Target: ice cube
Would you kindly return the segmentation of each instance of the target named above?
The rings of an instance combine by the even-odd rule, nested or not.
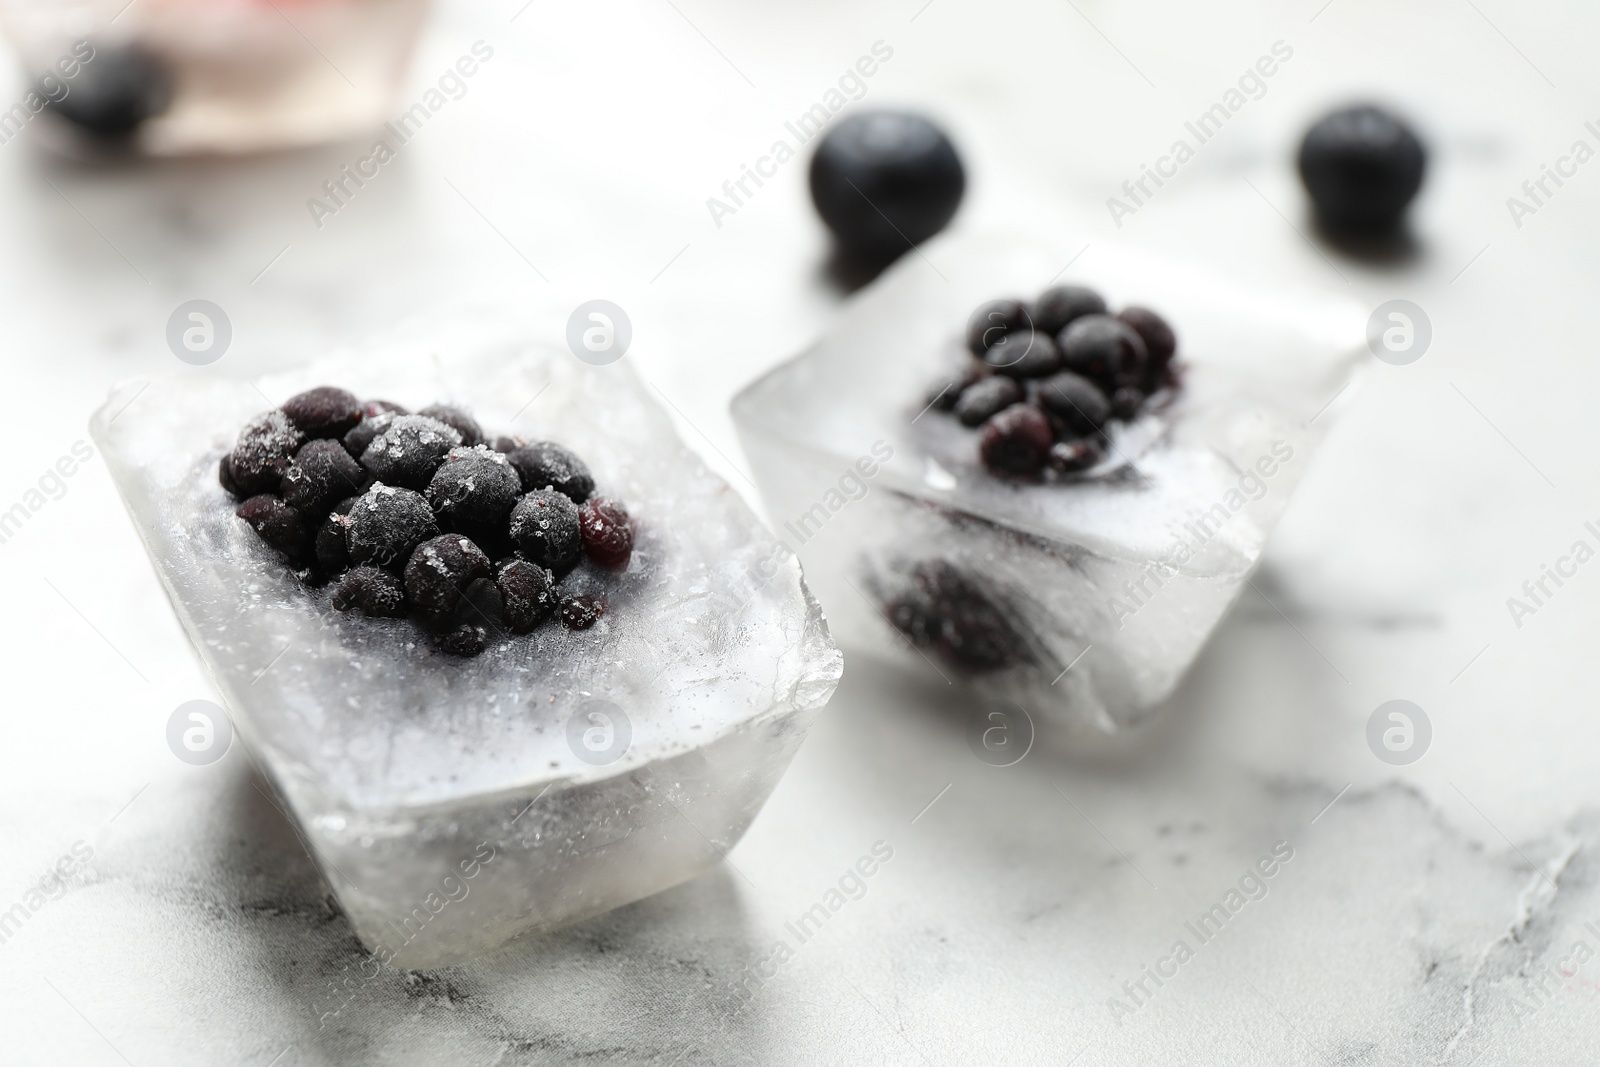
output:
[[[1363,316],[1352,303],[1274,294],[1230,285],[1204,270],[1097,242],[1083,255],[1010,234],[944,238],[907,257],[858,298],[821,342],[742,391],[733,402],[734,417],[774,526],[801,558],[841,643],[896,659],[1073,725],[1115,733],[1169,695],[1249,576],[1314,448],[1343,401],[1363,349]],[[968,315],[987,299],[1032,298],[1057,279],[1070,262],[1070,279],[1099,289],[1115,308],[1135,303],[1156,309],[1177,329],[1183,385],[1159,409],[1115,430],[1107,461],[1083,479],[1028,485],[997,479],[977,462],[977,434],[943,412],[925,409],[929,385],[969,360],[961,344]]]
[[[118,388],[91,426],[170,599],[250,750],[276,785],[360,938],[402,967],[428,967],[463,960],[525,932],[571,923],[683,882],[715,863],[747,829],[838,681],[842,661],[798,568],[735,493],[687,449],[625,362],[595,368],[562,351],[525,342],[477,310],[257,384],[190,376]],[[488,650],[468,661],[438,653],[413,619],[372,619],[332,611],[328,590],[305,589],[242,522],[216,480],[217,463],[247,419],[304,388],[326,382],[416,408],[440,400],[468,407],[490,432],[559,441],[587,461],[603,494],[624,502],[639,527],[632,561],[621,575],[572,574],[609,599],[610,609],[593,628],[574,633],[552,620],[524,637],[492,631]]]

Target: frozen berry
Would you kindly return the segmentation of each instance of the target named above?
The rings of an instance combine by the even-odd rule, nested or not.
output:
[[[946,561],[920,562],[910,569],[910,587],[885,607],[891,623],[917,647],[929,650],[948,663],[970,672],[996,671],[1031,659],[1024,641],[1000,605],[974,580]]]
[[[574,630],[585,630],[591,627],[605,611],[607,605],[602,597],[589,594],[579,594],[562,597],[559,610],[561,622],[568,628]]]
[[[1010,331],[984,353],[984,362],[996,373],[1016,378],[1039,378],[1053,373],[1061,368],[1061,355],[1055,343],[1047,334],[1029,329]]]
[[[954,412],[963,425],[978,426],[999,412],[1023,399],[1024,391],[1014,378],[997,375],[981,379],[963,391],[954,407]]]
[[[322,386],[295,395],[282,405],[282,410],[297,427],[310,438],[341,438],[358,424],[362,417],[361,404],[352,393],[336,387]]]
[[[500,564],[496,580],[502,603],[502,616],[512,633],[527,633],[551,616],[556,608],[555,579],[549,570],[523,559],[511,559]]]
[[[1077,435],[1087,435],[1099,429],[1111,415],[1111,405],[1103,391],[1091,381],[1070,371],[1063,371],[1039,383],[1035,395],[1039,404],[1049,412],[1057,416]]]
[[[226,492],[237,501],[244,498],[233,476],[231,465],[231,457],[228,453],[221,457],[218,467],[218,482]]]
[[[1060,334],[1059,343],[1063,366],[1067,369],[1090,379],[1105,389],[1112,389],[1130,379],[1136,379],[1142,375],[1147,357],[1144,342],[1130,326],[1109,315],[1091,314],[1077,319]]]
[[[941,231],[955,214],[965,190],[965,172],[951,140],[935,125],[922,116],[904,112],[875,110],[852,113],[836,122],[819,143],[809,167],[810,192],[818,213],[843,248],[859,256],[878,260],[898,254]]]
[[[368,480],[367,475],[337,440],[318,439],[309,442],[299,450],[282,479],[282,494],[285,501],[309,516],[319,517],[326,514],[336,503],[362,491]]]
[[[579,508],[579,520],[583,551],[591,561],[602,567],[619,570],[627,567],[634,546],[634,535],[630,517],[621,504],[594,496]]]
[[[378,435],[382,433],[399,413],[391,412],[377,412],[363,417],[361,421],[343,437],[343,442],[346,450],[359,461],[367,448]]]
[[[469,623],[464,623],[437,637],[437,642],[440,649],[449,654],[464,657],[471,657],[481,654],[487,646],[488,634],[484,627]]]
[[[980,441],[980,455],[984,464],[993,472],[1006,475],[1025,476],[1035,474],[1044,467],[1054,436],[1048,421],[1040,410],[1028,404],[1016,404],[995,415],[985,424]]]
[[[568,497],[557,491],[541,489],[527,493],[516,505],[511,513],[510,532],[524,558],[560,573],[577,560],[581,549],[581,537],[577,506]]]
[[[355,498],[349,498],[336,505],[319,526],[314,541],[314,549],[317,562],[323,573],[329,576],[337,575],[349,568],[350,564],[347,542],[348,515],[355,502]]]
[[[436,621],[449,617],[460,604],[461,595],[474,580],[491,577],[492,569],[489,559],[470,539],[458,534],[445,534],[423,542],[413,552],[404,570],[404,587],[408,601],[424,619]]]
[[[462,438],[462,444],[468,447],[484,443],[486,438],[480,425],[468,412],[457,406],[442,404],[434,404],[423,408],[417,414],[433,418],[456,430]]]
[[[366,448],[360,459],[362,465],[384,484],[415,490],[424,490],[450,450],[461,444],[461,435],[457,430],[431,417],[419,415],[395,416]]]
[[[1076,473],[1092,467],[1100,460],[1102,453],[1098,445],[1091,439],[1058,442],[1051,447],[1048,458],[1050,467],[1059,473]]]
[[[1122,310],[1116,317],[1129,326],[1138,334],[1145,345],[1151,369],[1163,371],[1175,354],[1177,345],[1175,333],[1165,319],[1152,310],[1137,306],[1130,306]]]
[[[135,46],[114,46],[98,43],[71,83],[69,91],[58,97],[41,87],[38,92],[50,110],[88,134],[109,139],[125,137],[135,131],[142,123],[166,110],[173,97],[173,83],[165,65],[148,50]]]
[[[358,565],[369,564],[397,571],[405,565],[416,546],[440,533],[432,510],[423,495],[410,490],[388,486],[380,482],[375,484],[352,505],[346,521],[346,543],[351,562]]]
[[[1393,230],[1423,183],[1427,155],[1421,142],[1406,122],[1387,110],[1373,106],[1356,106],[1328,114],[1309,130],[1300,146],[1298,162],[1301,177],[1312,199],[1319,220],[1334,233],[1369,234]]]
[[[247,522],[262,540],[292,564],[303,567],[312,557],[312,537],[302,514],[272,494],[252,496],[237,507],[235,514]]]
[[[493,439],[490,446],[494,451],[504,454],[508,454],[517,449],[523,447],[526,443],[520,437],[501,435]]]
[[[369,418],[382,414],[404,415],[410,413],[408,409],[394,402],[382,399],[369,399],[361,403],[361,414],[363,418]]]
[[[360,566],[347,571],[332,590],[331,604],[338,611],[357,610],[371,618],[404,618],[408,610],[402,581],[392,573],[370,566]]]
[[[1066,285],[1047,290],[1034,301],[1029,310],[1034,329],[1055,335],[1075,320],[1087,314],[1103,313],[1108,309],[1104,299],[1095,291],[1082,286]]]
[[[1131,386],[1123,386],[1116,389],[1113,393],[1110,401],[1112,414],[1119,420],[1127,421],[1133,419],[1137,415],[1145,400],[1145,394],[1138,388]]]
[[[974,355],[982,357],[987,350],[1000,342],[1012,331],[1033,328],[1026,305],[1022,301],[1013,299],[1000,299],[991,301],[979,307],[970,317],[967,325],[966,340],[968,350]]]
[[[230,458],[230,469],[237,491],[247,496],[263,493],[275,493],[295,454],[305,442],[305,437],[281,410],[274,409],[252,419],[241,432]]]
[[[452,449],[431,480],[426,494],[442,528],[463,533],[476,538],[500,537],[505,535],[510,514],[522,493],[519,476],[502,454],[480,445]]]
[[[566,496],[575,503],[582,503],[594,490],[594,480],[585,464],[569,450],[552,442],[535,442],[508,453],[507,458],[519,475],[523,489],[528,492],[552,488]]]
[[[931,386],[925,397],[925,407],[943,411],[953,411],[963,391],[989,373],[987,368],[981,364],[974,364],[955,373],[940,379]]]

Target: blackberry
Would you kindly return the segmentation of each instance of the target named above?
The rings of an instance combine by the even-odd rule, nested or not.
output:
[[[529,632],[552,615],[556,609],[555,579],[550,571],[526,560],[513,559],[501,563],[496,579],[496,585],[501,597],[503,618],[511,632],[520,634]]]
[[[987,350],[997,344],[1013,331],[1034,328],[1026,306],[1022,301],[1014,299],[1001,299],[991,301],[979,307],[969,319],[966,334],[967,347],[972,354],[981,358]]]
[[[994,671],[1031,661],[1024,639],[1010,621],[1003,605],[949,561],[921,561],[910,568],[908,589],[885,606],[890,622],[916,646],[931,652],[945,662],[964,671],[978,673]]]
[[[999,412],[1023,399],[1024,391],[1020,384],[1011,377],[997,375],[980,379],[962,392],[953,409],[958,420],[968,426],[978,426]]]
[[[559,613],[562,624],[571,630],[587,630],[606,612],[607,604],[603,597],[591,594],[578,594],[563,597],[560,603]]]
[[[1319,222],[1334,234],[1367,235],[1395,230],[1422,184],[1426,167],[1426,151],[1415,133],[1402,119],[1383,108],[1365,105],[1334,111],[1309,129],[1299,149],[1298,164],[1300,175],[1312,199]]]
[[[579,507],[579,522],[583,552],[588,558],[599,566],[615,570],[626,569],[634,546],[634,533],[630,517],[623,506],[611,500],[593,497]]]
[[[360,566],[346,572],[332,591],[331,604],[338,611],[358,610],[369,617],[382,618],[402,618],[406,616],[407,608],[405,593],[400,579],[391,573],[371,566]]]
[[[519,476],[502,454],[480,445],[452,449],[429,483],[427,495],[442,528],[485,539],[505,536],[510,515],[522,492]]]
[[[552,488],[566,496],[574,503],[582,503],[593,492],[595,485],[593,478],[585,464],[569,450],[555,443],[546,441],[533,443],[507,453],[507,459],[517,471],[525,492]]]
[[[1132,419],[1137,415],[1145,400],[1145,395],[1140,389],[1130,386],[1122,386],[1115,390],[1110,401],[1112,414],[1119,420],[1127,421]]]
[[[367,475],[337,440],[318,439],[309,442],[299,450],[282,479],[282,494],[285,502],[312,517],[324,516],[338,502],[362,491],[368,480]]]
[[[1100,448],[1093,439],[1086,438],[1079,440],[1058,442],[1051,447],[1048,456],[1048,461],[1052,470],[1063,474],[1080,472],[1093,466],[1101,459],[1102,453]]]
[[[1142,385],[1145,390],[1153,392],[1167,382],[1169,368],[1177,348],[1176,336],[1170,325],[1160,315],[1144,307],[1131,306],[1118,313],[1117,318],[1134,330],[1145,344],[1147,355],[1147,361]]]
[[[985,424],[980,441],[980,456],[986,467],[996,474],[1025,477],[1036,474],[1044,467],[1054,436],[1048,421],[1040,410],[1028,404],[1016,404],[995,415]]]
[[[576,561],[581,549],[581,536],[577,506],[566,496],[555,490],[535,490],[525,495],[513,509],[510,521],[510,533],[522,555],[531,561],[561,574]]]
[[[422,416],[430,417],[454,429],[460,434],[462,444],[469,447],[484,443],[487,439],[480,425],[466,410],[456,406],[443,404],[434,404],[423,408],[417,413]]]
[[[468,623],[464,623],[437,637],[437,644],[441,651],[457,656],[468,658],[481,654],[487,646],[488,634],[484,627]]]
[[[300,447],[305,443],[305,437],[281,410],[275,409],[255,417],[244,427],[230,456],[229,467],[237,492],[245,496],[278,492],[282,478]]]
[[[325,575],[336,576],[349,568],[350,564],[347,542],[348,515],[355,502],[353,496],[337,504],[318,527],[314,542],[314,550],[318,565]]]
[[[400,412],[378,412],[365,415],[359,423],[344,436],[343,443],[348,452],[359,461],[367,448],[377,436],[383,432]]]
[[[1039,383],[1035,393],[1036,400],[1044,409],[1062,419],[1075,435],[1087,435],[1099,430],[1112,413],[1112,405],[1102,390],[1088,379],[1069,371],[1063,371]]]
[[[440,533],[431,508],[420,494],[410,490],[392,487],[378,482],[352,504],[345,523],[346,543],[350,561],[358,565],[369,564],[397,571],[405,565],[416,546]]]
[[[1062,362],[1065,368],[1093,381],[1104,389],[1113,390],[1117,385],[1142,377],[1147,360],[1147,353],[1143,340],[1131,327],[1110,315],[1091,314],[1078,318],[1061,333],[1059,340]]]
[[[243,496],[233,476],[231,465],[231,458],[230,454],[224,454],[220,459],[218,467],[218,481],[222,488],[236,501],[242,500]]]
[[[246,521],[263,541],[296,567],[307,565],[313,556],[311,534],[301,513],[275,496],[261,493],[246,500],[235,511],[236,516]]]
[[[461,435],[456,429],[428,416],[418,415],[394,416],[360,456],[361,464],[380,481],[386,484],[412,490],[424,490],[450,450],[461,445]]]
[[[110,140],[128,137],[144,122],[166,110],[173,97],[173,80],[164,64],[150,52],[137,46],[114,47],[102,43],[95,45],[91,60],[85,61],[66,94],[54,100],[42,87],[38,90],[50,110],[89,135]]]
[[[903,112],[874,110],[851,113],[832,126],[820,141],[809,165],[809,188],[818,213],[844,249],[864,259],[888,259],[940,232],[955,214],[965,191],[965,172],[953,144],[941,129],[922,116]]]
[[[281,406],[291,422],[309,438],[341,438],[358,424],[362,417],[362,409],[359,401],[351,392],[331,386],[322,386],[295,395]]]
[[[1061,368],[1062,358],[1056,344],[1048,334],[1025,328],[1009,332],[984,353],[983,360],[995,373],[1016,378],[1035,378],[1048,376]]]
[[[445,534],[426,541],[416,547],[404,569],[404,586],[407,599],[422,618],[438,622],[449,617],[460,604],[462,592],[475,580],[491,577],[492,569],[487,556],[469,539],[458,534]]]
[[[1096,291],[1082,286],[1066,285],[1047,290],[1036,299],[1028,309],[1034,329],[1053,335],[1057,334],[1072,322],[1085,315],[1103,313],[1107,310],[1106,302]]]

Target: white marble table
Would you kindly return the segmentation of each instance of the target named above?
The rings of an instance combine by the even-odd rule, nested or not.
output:
[[[478,39],[495,51],[470,83],[349,205],[317,227],[305,203],[364,143],[258,160],[82,170],[42,155],[27,133],[0,147],[0,305],[9,374],[0,402],[0,512],[22,502],[29,518],[0,545],[6,704],[0,716],[0,911],[66,856],[74,874],[0,942],[0,1059],[27,1064],[641,1063],[1540,1064],[1595,1062],[1599,1045],[1600,849],[1600,718],[1594,710],[1600,565],[1579,567],[1533,614],[1514,621],[1506,603],[1600,521],[1595,421],[1600,162],[1588,162],[1519,221],[1506,200],[1585,139],[1600,81],[1590,53],[1600,16],[1549,3],[1298,0],[1292,4],[844,2],[749,5],[720,0],[626,0],[600,5],[453,3],[434,19],[409,92],[416,97]],[[1062,755],[1048,743],[1007,770],[980,764],[962,740],[963,701],[934,677],[900,677],[859,658],[781,787],[724,868],[673,892],[473,964],[406,980],[384,974],[324,1021],[330,986],[360,955],[306,856],[236,750],[208,768],[179,763],[162,736],[173,707],[209,693],[96,457],[51,480],[114,379],[182,371],[162,340],[173,307],[201,296],[228,310],[236,340],[211,374],[252,375],[494,285],[557,308],[602,295],[631,313],[637,365],[679,408],[685,436],[743,489],[727,397],[826,327],[842,301],[804,195],[804,162],[789,162],[718,227],[705,206],[878,40],[894,51],[865,87],[865,104],[918,103],[946,119],[973,169],[964,228],[1019,222],[1047,202],[1090,244],[1119,238],[1209,262],[1230,273],[1423,306],[1436,331],[1431,351],[1409,367],[1379,365],[1319,456],[1256,578],[1154,730],[1103,751]],[[1340,254],[1311,240],[1290,151],[1309,114],[1368,92],[1404,105],[1426,130],[1435,153],[1410,252],[1378,261]],[[1294,55],[1160,193],[1116,227],[1104,204],[1279,40]],[[1364,740],[1368,715],[1396,697],[1427,710],[1432,748],[1409,767],[1380,763]],[[865,889],[778,966],[773,946],[878,841],[894,851]],[[1276,846],[1289,859],[1204,943],[1190,927]]]

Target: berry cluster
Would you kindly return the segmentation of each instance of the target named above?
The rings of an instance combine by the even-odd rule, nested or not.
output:
[[[610,572],[626,569],[633,553],[634,528],[623,505],[594,495],[595,482],[581,459],[558,444],[500,437],[489,440],[472,415],[457,407],[435,404],[414,414],[383,399],[363,402],[343,389],[325,386],[302,393],[250,421],[220,465],[219,482],[238,503],[236,512],[311,585],[334,581],[331,600],[335,609],[386,618],[414,617],[432,631],[441,650],[458,655],[475,656],[487,645],[486,616],[466,594],[479,581],[491,582],[498,594],[500,619],[511,633],[526,633],[555,615],[571,629],[587,629],[607,610],[604,598],[591,594],[562,595],[557,583],[583,561]]]
[[[974,359],[966,368],[935,385],[928,406],[954,415],[964,426],[980,428],[979,455],[986,468],[996,475],[1016,479],[1039,479],[1047,470],[1063,476],[1086,470],[1100,461],[1108,422],[1133,419],[1157,391],[1176,385],[1175,333],[1160,315],[1142,307],[1127,307],[1116,315],[1108,314],[1106,301],[1091,289],[1070,285],[1050,289],[1030,304],[1016,299],[993,300],[979,308],[969,320],[966,343]]]

